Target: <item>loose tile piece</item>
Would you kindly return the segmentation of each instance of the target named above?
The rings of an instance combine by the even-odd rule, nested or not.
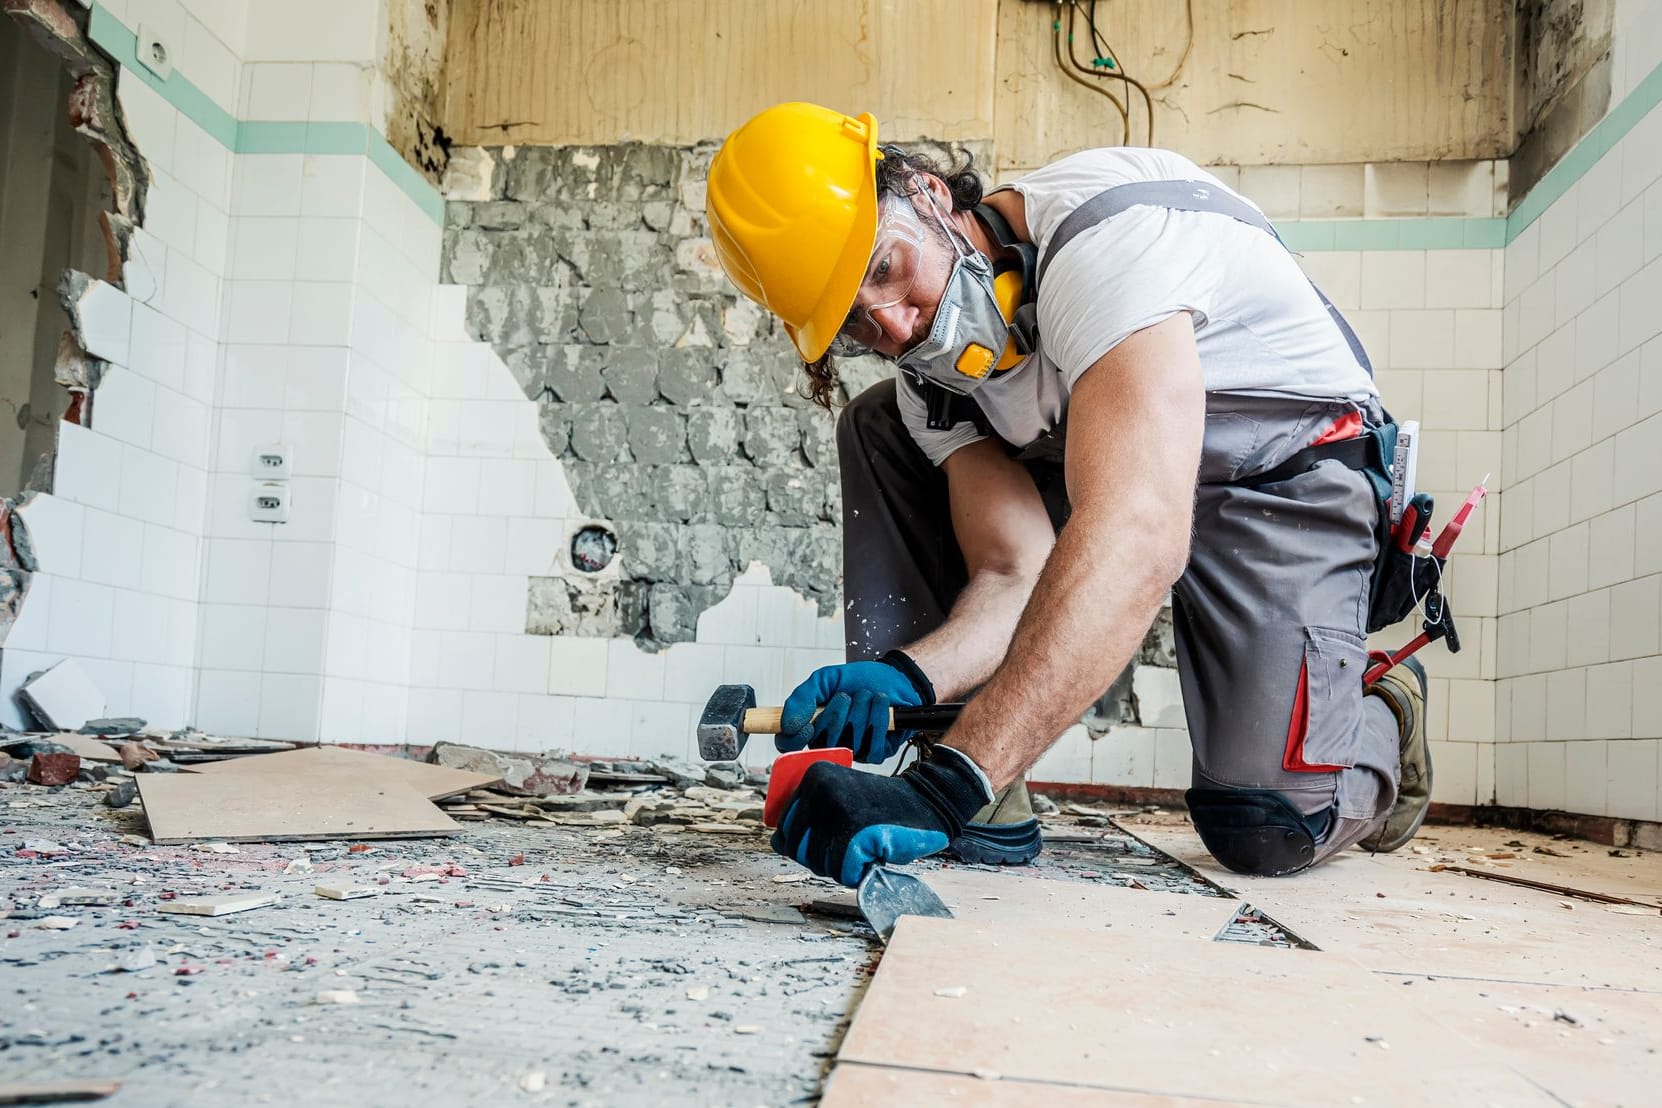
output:
[[[222,916],[256,909],[276,904],[280,898],[277,894],[259,892],[183,899],[162,902],[157,906],[160,912],[171,914],[210,916]]]

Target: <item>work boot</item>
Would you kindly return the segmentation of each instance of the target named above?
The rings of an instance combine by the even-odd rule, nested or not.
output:
[[[976,814],[946,851],[964,862],[986,864],[1021,865],[1032,861],[1041,850],[1040,824],[1033,812],[1024,776],[1018,778],[996,794],[991,802]]]
[[[1432,767],[1426,731],[1426,710],[1427,680],[1423,665],[1416,659],[1408,658],[1365,689],[1365,695],[1377,696],[1386,702],[1398,722],[1400,741],[1400,776],[1396,802],[1380,827],[1358,843],[1362,848],[1375,852],[1393,852],[1411,840],[1424,822],[1430,802],[1432,785]]]

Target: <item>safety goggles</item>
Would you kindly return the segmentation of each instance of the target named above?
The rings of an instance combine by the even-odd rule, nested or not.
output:
[[[911,292],[922,267],[927,239],[926,229],[908,197],[889,195],[880,206],[878,227],[870,260],[853,304],[829,351],[836,356],[853,357],[870,353],[888,334],[879,318],[884,311],[900,305]]]

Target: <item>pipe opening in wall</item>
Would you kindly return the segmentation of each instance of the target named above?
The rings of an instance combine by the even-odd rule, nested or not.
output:
[[[577,530],[572,537],[570,551],[572,565],[580,572],[597,573],[605,569],[611,562],[617,551],[617,540],[615,534],[607,527],[591,523]]]

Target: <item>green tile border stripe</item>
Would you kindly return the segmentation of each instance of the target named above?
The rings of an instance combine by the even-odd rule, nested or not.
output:
[[[136,34],[98,3],[93,4],[89,33],[92,41],[109,53],[127,73],[135,75],[229,151],[240,154],[366,155],[431,220],[442,227],[444,219],[444,199],[437,189],[398,155],[374,126],[361,122],[320,122],[240,121],[175,69],[164,81],[138,62]]]
[[[1506,219],[1508,243],[1534,222],[1550,205],[1561,197],[1653,109],[1662,101],[1662,64],[1658,64],[1626,97],[1591,128],[1530,190]]]
[[[1598,122],[1537,182],[1509,215],[1503,218],[1429,218],[1290,221],[1277,225],[1284,242],[1294,251],[1498,249],[1510,243],[1605,155],[1662,100],[1662,67],[1660,63],[1615,107]],[[444,223],[443,195],[391,148],[379,131],[369,124],[239,121],[176,70],[163,81],[137,61],[136,35],[100,4],[93,3],[89,36],[126,70],[133,73],[230,151],[245,153],[364,154],[435,223]]]
[[[1401,218],[1289,221],[1275,224],[1288,249],[1298,252],[1480,249],[1493,249],[1504,245],[1506,222],[1503,218]]]

